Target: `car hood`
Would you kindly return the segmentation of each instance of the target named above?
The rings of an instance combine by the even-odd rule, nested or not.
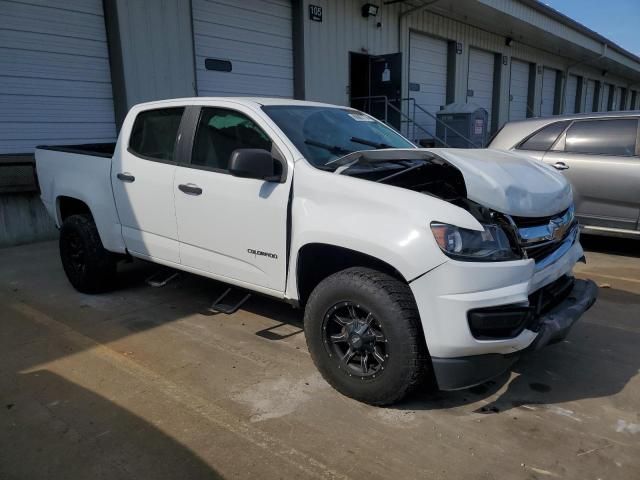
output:
[[[497,211],[514,216],[533,217],[551,216],[569,207],[573,202],[571,186],[561,174],[545,164],[516,153],[490,149],[421,149],[436,155],[460,170],[465,182],[468,199]]]

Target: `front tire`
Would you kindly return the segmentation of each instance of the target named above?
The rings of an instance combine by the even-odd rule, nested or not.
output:
[[[407,284],[388,275],[371,269],[357,267],[341,271],[326,278],[312,292],[305,310],[305,332],[307,344],[314,363],[327,382],[344,395],[372,405],[388,405],[399,401],[423,382],[429,367],[428,357],[420,325],[418,311],[412,294]]]
[[[104,248],[94,221],[90,215],[72,215],[65,219],[61,228],[59,242],[60,255],[64,271],[73,287],[83,293],[98,293],[108,291],[114,287],[117,267],[116,256]]]

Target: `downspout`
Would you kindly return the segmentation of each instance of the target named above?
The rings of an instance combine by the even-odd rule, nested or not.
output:
[[[593,61],[596,62],[605,57],[607,53],[608,48],[608,44],[603,43],[603,53],[594,59],[589,59],[576,62],[567,66],[565,70],[565,79],[562,85],[561,104],[561,113],[566,113],[564,112],[566,97],[566,85],[569,77],[570,69],[578,65]]]

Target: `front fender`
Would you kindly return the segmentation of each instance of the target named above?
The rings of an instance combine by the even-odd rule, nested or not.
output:
[[[295,270],[300,249],[306,244],[321,243],[345,248],[371,256],[393,266],[408,282],[447,261],[447,257],[441,252],[429,228],[430,221],[442,221],[477,230],[482,228],[475,218],[463,209],[433,197],[401,188],[317,170],[301,160],[296,165],[292,211],[292,235],[287,292],[288,298],[298,298]]]

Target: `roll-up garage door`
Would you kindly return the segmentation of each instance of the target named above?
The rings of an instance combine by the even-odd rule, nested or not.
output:
[[[613,95],[612,89],[612,85],[608,84],[603,84],[601,91],[600,100],[600,105],[597,111],[607,111],[608,109],[610,95]]]
[[[556,77],[557,73],[555,69],[545,68],[543,70],[541,105],[541,116],[546,117],[554,114],[554,106],[556,90]]]
[[[192,0],[197,91],[200,96],[226,96],[231,95],[293,97],[292,6],[288,0],[205,0]]]
[[[468,93],[467,102],[475,104],[486,109],[488,113],[488,125],[491,125],[492,104],[493,100],[494,72],[494,54],[489,52],[471,48],[469,55],[468,86]]]
[[[613,99],[611,105],[610,110],[614,111],[621,110],[621,88],[619,87],[613,87]]]
[[[595,88],[595,80],[587,80],[586,82],[585,95],[584,112],[593,112],[593,107]]]
[[[510,98],[509,109],[509,120],[516,120],[525,119],[527,115],[528,92],[529,86],[529,73],[530,67],[529,63],[523,62],[512,58],[511,62],[509,100]]]
[[[446,104],[447,62],[447,45],[446,41],[438,39],[414,32],[410,36],[409,79],[409,91],[410,97],[415,99],[416,105],[435,115],[440,108]],[[435,134],[436,126],[434,119],[420,110],[416,108],[416,123],[429,132]],[[415,134],[416,139],[428,137],[427,133],[417,128]]]
[[[576,109],[575,109],[577,89],[578,81],[578,77],[574,75],[569,75],[566,82],[565,90],[564,109],[564,113],[576,113]]]
[[[52,0],[38,4],[0,0],[0,131],[0,154],[32,153],[36,145],[43,144],[93,143],[114,141],[116,134],[108,52],[102,0],[73,1]]]

